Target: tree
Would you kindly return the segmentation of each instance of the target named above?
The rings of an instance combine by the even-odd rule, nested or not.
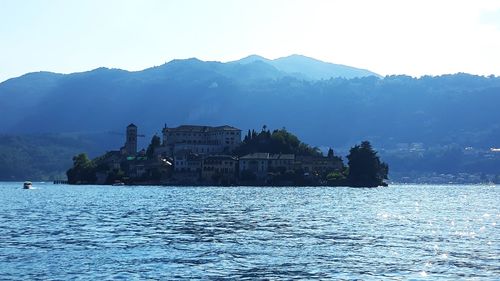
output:
[[[159,136],[155,135],[154,135],[151,140],[151,142],[148,147],[146,152],[146,156],[149,158],[152,158],[154,154],[154,152],[156,148],[160,147],[161,143],[161,140]]]
[[[267,126],[264,125],[262,131],[257,134],[255,130],[249,131],[248,135],[236,150],[235,153],[239,155],[243,155],[258,152],[264,152],[276,154],[293,154],[302,155],[321,156],[321,153],[317,147],[312,147],[300,141],[297,136],[289,132],[284,127],[278,130],[274,130],[271,134],[270,130],[266,130]]]
[[[334,153],[332,148],[329,148],[327,155],[328,158],[333,158],[334,157]]]
[[[73,167],[67,171],[68,182],[71,184],[85,183],[89,184],[90,183],[94,183],[97,179],[95,173],[96,164],[88,158],[87,154],[82,153],[73,157]]]
[[[383,181],[388,178],[388,170],[389,168],[387,164],[380,161],[376,151],[374,151],[371,145],[368,141],[363,141],[361,145],[357,145],[351,148],[348,157],[347,155],[349,170],[347,177],[347,181],[350,186],[361,187],[367,187],[384,186],[388,185]]]
[[[344,174],[342,171],[338,172],[339,171],[333,171],[335,172],[331,172],[327,175],[326,179],[329,185],[334,186],[341,186],[346,184],[346,178]]]
[[[496,184],[500,184],[500,175],[496,175],[493,182]]]

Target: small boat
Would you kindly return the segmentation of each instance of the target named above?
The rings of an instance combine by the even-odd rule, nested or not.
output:
[[[32,186],[32,182],[28,181],[25,181],[23,185],[23,189],[30,189],[34,188]]]
[[[123,182],[119,181],[115,181],[112,185],[113,186],[124,186],[125,184]]]

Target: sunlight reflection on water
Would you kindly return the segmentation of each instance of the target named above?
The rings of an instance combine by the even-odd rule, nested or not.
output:
[[[396,186],[374,189],[332,188],[170,187],[124,187],[35,184],[37,190],[21,190],[21,183],[0,183],[0,276],[9,280],[41,279],[65,280],[80,277],[91,279],[224,279],[422,279],[452,279],[474,278],[496,280],[500,274],[499,265],[500,237],[497,221],[500,217],[498,188],[485,186]]]

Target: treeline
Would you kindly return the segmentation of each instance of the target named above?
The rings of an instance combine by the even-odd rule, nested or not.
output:
[[[211,73],[209,67],[200,72],[188,61],[173,64],[142,72],[129,72],[101,69],[85,73],[58,77],[46,82],[40,81],[36,87],[29,88],[40,74],[34,74],[0,84],[0,112],[4,113],[0,131],[24,133],[46,131],[58,132],[119,130],[125,126],[124,116],[140,125],[144,133],[158,132],[157,124],[180,124],[193,123],[218,124],[223,120],[234,120],[233,125],[239,128],[254,128],[262,124],[276,127],[285,124],[299,134],[307,137],[307,142],[320,146],[330,144],[336,147],[348,148],[354,140],[368,139],[381,148],[387,148],[401,143],[416,142],[424,143],[429,147],[457,144],[461,146],[494,147],[500,137],[500,112],[497,108],[500,103],[500,78],[458,74],[415,78],[402,75],[381,78],[373,77],[306,81],[292,77],[271,78],[254,81],[242,74],[239,80],[237,73],[228,77],[218,73]],[[143,110],[129,111],[129,107],[137,107]],[[195,65],[206,65],[201,61]]]
[[[278,129],[270,131],[265,124],[262,129],[258,134],[256,130],[248,130],[248,132],[245,136],[240,146],[236,149],[234,153],[239,156],[259,152],[264,152],[274,154],[291,154],[300,155],[321,156],[321,153],[318,147],[312,147],[299,140],[297,136],[287,131],[286,128]]]

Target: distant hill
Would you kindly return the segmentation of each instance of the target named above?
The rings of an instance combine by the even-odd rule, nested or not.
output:
[[[281,83],[290,79],[297,79],[296,83],[302,83],[303,78],[311,76],[310,72],[300,73],[293,69],[303,62],[303,70],[315,69],[317,65],[337,66],[308,58],[296,55],[272,61],[256,56],[250,56],[238,62],[225,63],[201,61],[197,59],[174,60],[165,64],[140,71],[132,72],[116,69],[100,68],[85,72],[75,73],[65,75],[47,72],[31,73],[0,83],[0,110],[4,113],[0,123],[0,133],[30,133],[93,132],[111,129],[116,130],[123,124],[131,121],[138,122],[142,120],[147,124],[145,129],[151,132],[156,124],[147,120],[157,120],[161,123],[206,122],[224,123],[232,121],[221,117],[211,121],[209,116],[220,110],[229,103],[236,103],[258,92],[266,92],[270,90],[268,83]],[[294,71],[294,73],[278,70],[278,66]],[[237,95],[244,92],[244,96]]]
[[[417,78],[405,76],[390,76],[382,78],[374,75],[349,79],[342,78],[314,79],[307,67],[300,68],[301,73],[294,74],[297,61],[315,61],[298,55],[271,61],[255,56],[251,56],[236,62],[205,62],[197,59],[177,60],[141,71],[132,72],[116,69],[100,68],[90,71],[65,75],[45,72],[32,73],[0,83],[0,133],[11,136],[35,134],[42,135],[76,134],[82,139],[88,136],[95,148],[96,153],[123,145],[123,139],[109,132],[123,132],[126,125],[133,122],[146,137],[142,141],[146,144],[154,133],[159,133],[164,124],[175,126],[182,124],[232,125],[244,129],[258,129],[265,125],[269,128],[280,128],[284,126],[310,145],[325,147],[331,146],[337,151],[346,152],[350,146],[363,140],[370,140],[381,154],[418,144],[426,152],[411,154],[413,161],[393,157],[400,165],[389,162],[392,170],[431,169],[441,168],[459,171],[463,166],[451,165],[463,161],[455,157],[459,151],[467,154],[466,147],[485,150],[491,147],[500,147],[500,110],[500,78],[459,74]],[[65,151],[87,150],[88,146],[79,145]],[[483,166],[493,171],[498,168],[487,161]],[[5,139],[4,151],[15,145]],[[430,164],[423,157],[441,157]],[[321,74],[320,67],[308,66]],[[473,167],[476,162],[470,160],[466,166]]]
[[[347,79],[371,76],[381,77],[377,74],[368,70],[337,64],[325,62],[312,58],[300,55],[292,55],[272,60],[267,59],[263,57],[255,55],[252,55],[237,61],[232,62],[235,63],[246,64],[260,61],[266,63],[275,67],[276,69],[294,77],[311,80],[315,80],[335,78],[347,78]]]
[[[18,135],[14,136],[0,135],[0,180],[15,180],[19,181],[28,180],[45,180],[64,179],[66,170],[73,165],[72,159],[74,155],[84,152],[93,157],[95,157],[102,153],[102,145],[95,139],[86,135],[82,136],[67,134],[34,134],[29,135]]]

